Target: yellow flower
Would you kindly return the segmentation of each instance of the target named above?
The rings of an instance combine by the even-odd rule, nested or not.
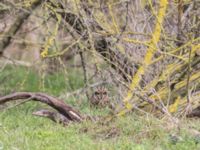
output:
[[[169,106],[169,112],[173,113],[176,112],[177,112],[178,106],[180,102],[180,97],[178,97],[173,104]]]
[[[43,50],[45,51],[42,51],[40,55],[41,55],[42,58],[45,58],[48,54],[48,50]]]

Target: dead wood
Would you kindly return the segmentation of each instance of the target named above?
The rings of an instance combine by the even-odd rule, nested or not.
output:
[[[12,94],[11,94],[1,97],[0,98],[0,105],[10,101],[17,100],[26,99],[30,99],[34,101],[38,101],[46,104],[57,110],[59,113],[66,117],[69,121],[73,121],[80,122],[83,120],[83,116],[76,110],[70,106],[64,103],[65,102],[56,98],[43,93],[39,93],[25,92],[17,92]]]
[[[63,115],[57,112],[52,111],[44,109],[40,109],[42,110],[39,110],[35,112],[31,113],[36,116],[43,117],[47,118],[57,123],[61,124],[65,126],[69,124],[70,122],[70,120]]]

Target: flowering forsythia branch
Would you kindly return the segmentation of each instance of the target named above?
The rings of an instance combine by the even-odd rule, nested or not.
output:
[[[123,101],[125,105],[126,108],[118,113],[118,116],[122,116],[123,115],[128,111],[130,111],[133,107],[129,102],[133,95],[133,90],[137,87],[138,87],[141,80],[142,75],[144,75],[145,71],[145,70],[151,63],[152,58],[154,54],[156,51],[157,44],[159,41],[161,33],[162,24],[165,16],[168,3],[168,1],[166,0],[160,0],[160,6],[157,18],[157,22],[153,33],[152,35],[152,39],[150,41],[149,46],[148,48],[145,56],[143,65],[140,66],[136,73],[132,78],[132,81],[130,85],[129,86],[129,90],[126,97],[125,97]]]

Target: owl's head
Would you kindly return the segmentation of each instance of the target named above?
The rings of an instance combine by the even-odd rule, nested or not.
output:
[[[94,95],[96,98],[97,99],[100,101],[106,98],[108,95],[107,89],[105,87],[101,86],[102,87],[97,87],[95,91],[94,90]]]
[[[103,107],[107,105],[109,100],[108,95],[108,93],[106,88],[101,86],[102,87],[97,87],[92,95],[92,96],[90,100],[91,104],[94,106],[99,106]]]

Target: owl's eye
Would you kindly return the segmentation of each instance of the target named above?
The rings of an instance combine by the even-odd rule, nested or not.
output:
[[[99,95],[99,92],[96,92],[93,94],[98,95]]]

